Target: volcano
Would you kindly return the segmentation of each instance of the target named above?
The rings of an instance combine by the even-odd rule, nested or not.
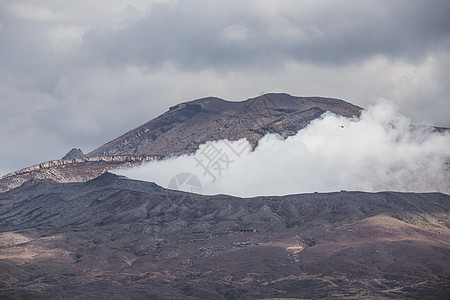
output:
[[[227,101],[219,98],[209,97],[181,103],[172,107],[164,114],[128,132],[85,155],[80,149],[73,149],[62,159],[43,163],[10,173],[0,178],[0,191],[5,191],[19,186],[28,180],[43,179],[50,179],[57,182],[82,182],[92,179],[108,170],[134,166],[146,161],[182,154],[190,154],[196,151],[200,145],[208,141],[227,139],[231,141],[246,138],[255,148],[260,139],[268,133],[276,133],[286,137],[294,134],[327,111],[347,117],[359,117],[362,108],[341,100],[329,98],[315,97],[296,97],[286,94],[266,94],[261,96],[243,101]]]

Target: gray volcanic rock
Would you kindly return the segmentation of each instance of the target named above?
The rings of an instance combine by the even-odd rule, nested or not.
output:
[[[199,145],[208,141],[223,139],[235,140],[246,138],[253,146],[257,145],[258,140],[268,133],[276,133],[286,136],[292,135],[309,124],[312,120],[318,118],[325,110],[348,117],[359,116],[362,108],[337,99],[314,97],[296,97],[286,94],[267,94],[240,102],[228,101],[218,98],[210,97],[179,104],[171,107],[169,111],[87,154],[88,157],[117,155],[158,155],[162,156],[191,153],[198,149]]]
[[[425,299],[446,299],[450,291],[450,196],[437,193],[422,194],[385,192],[381,193],[346,192],[322,194],[318,193],[272,197],[239,198],[224,195],[204,196],[165,189],[153,183],[131,180],[107,173],[86,183],[57,183],[44,180],[29,183],[0,195],[0,298],[61,299],[103,298],[114,299],[197,299],[361,298],[382,299],[392,298]]]
[[[80,150],[82,149],[72,148],[62,159],[62,160],[77,159],[81,159],[84,155],[84,153]]]

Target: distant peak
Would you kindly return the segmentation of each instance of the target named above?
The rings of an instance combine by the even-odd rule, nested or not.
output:
[[[82,149],[72,148],[62,159],[62,160],[79,159],[83,157],[84,155],[84,153],[80,150]]]

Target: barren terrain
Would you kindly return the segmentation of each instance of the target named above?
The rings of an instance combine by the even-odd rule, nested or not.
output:
[[[8,299],[125,299],[245,299],[376,298],[447,299],[450,292],[450,196],[441,194],[339,192],[324,194],[319,193],[276,197],[237,198],[224,195],[203,196],[164,189],[152,183],[129,180],[107,173],[89,182],[64,184],[45,181],[30,183],[0,195],[0,297]]]

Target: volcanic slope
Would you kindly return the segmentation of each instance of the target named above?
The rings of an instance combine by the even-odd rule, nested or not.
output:
[[[222,139],[235,140],[245,138],[255,146],[260,138],[269,133],[276,133],[287,136],[295,134],[315,119],[327,111],[348,117],[359,116],[361,108],[341,100],[328,98],[312,97],[296,97],[286,94],[265,94],[265,95],[239,102],[231,101],[210,97],[179,104],[171,107],[169,111],[87,154],[87,157],[119,155],[157,155],[164,156],[178,154],[193,153],[201,143]]]
[[[286,136],[293,135],[327,111],[348,117],[359,116],[361,108],[341,100],[316,97],[296,97],[285,94],[268,94],[239,102],[226,101],[218,98],[204,98],[172,106],[169,111],[83,156],[81,149],[72,149],[63,159],[43,163],[8,174],[0,178],[0,192],[17,187],[29,180],[42,179],[49,179],[59,182],[80,182],[90,180],[108,170],[138,165],[145,161],[162,158],[168,156],[195,152],[200,144],[210,141],[222,139],[236,140],[246,137],[255,148],[259,139],[268,133],[276,133]]]
[[[450,195],[436,193],[422,194],[386,192],[379,193],[345,192],[323,194],[319,193],[273,197],[238,198],[224,195],[205,196],[164,189],[153,183],[130,180],[107,173],[86,183],[61,183],[37,181],[0,194],[0,299],[281,299],[341,298],[354,299],[447,299],[450,292]]]

